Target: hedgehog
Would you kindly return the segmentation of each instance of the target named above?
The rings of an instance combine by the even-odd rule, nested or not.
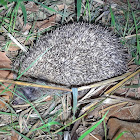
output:
[[[39,38],[34,46],[28,50],[28,52],[19,59],[19,57],[14,63],[14,69],[17,70],[20,63],[20,72],[22,72],[34,62],[31,68],[26,71],[23,76],[28,77],[32,77],[38,79],[44,79],[49,84],[59,85],[71,88],[73,87],[77,87],[90,84],[111,78],[117,76],[121,75],[127,71],[128,53],[127,51],[113,32],[101,26],[87,23],[71,23],[73,24],[68,24],[61,26],[57,28],[53,31]],[[27,78],[30,83],[33,80]],[[37,59],[36,63],[34,61]]]

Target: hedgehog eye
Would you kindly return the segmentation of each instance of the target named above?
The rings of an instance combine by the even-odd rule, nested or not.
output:
[[[35,91],[35,88],[33,87],[25,87],[24,90],[30,92],[30,93]]]
[[[36,88],[29,88],[30,92],[33,92],[35,89]]]

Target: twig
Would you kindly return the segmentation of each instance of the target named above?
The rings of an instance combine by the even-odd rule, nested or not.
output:
[[[135,34],[131,35],[130,35],[123,37],[121,37],[121,39],[125,38],[126,39],[133,37],[135,37],[137,35]],[[139,35],[140,35],[140,34],[136,34]]]
[[[100,0],[93,0],[96,2],[102,4],[104,4],[104,2]]]
[[[78,90],[78,91],[82,91],[83,90],[92,88],[101,86],[106,85],[111,83],[125,78],[129,75],[131,74],[131,72],[127,72],[129,73],[126,73],[120,76],[106,80],[99,82],[96,83],[91,85],[79,87]]]
[[[30,83],[17,81],[4,79],[0,79],[0,82],[10,83],[13,84],[25,86],[37,87],[50,89],[59,90],[66,91],[70,91],[70,92],[73,90],[66,88],[56,87],[52,86],[42,85]]]
[[[36,128],[37,126],[38,128],[39,123],[40,125],[41,120],[38,120],[32,127],[28,133],[27,132],[26,137],[30,137],[30,135],[34,132],[32,130]],[[42,118],[44,118],[48,115],[51,110],[51,109],[55,107],[55,102],[53,102],[50,106],[45,112],[42,116]]]
[[[103,16],[109,14],[109,11],[104,11],[95,21],[95,23],[100,20]]]
[[[13,84],[25,86],[37,87],[50,89],[59,90],[72,92],[72,89],[59,87],[44,85],[35,84],[26,82],[17,81],[6,79],[0,79],[0,82],[10,83]],[[124,74],[124,75],[113,78],[111,78],[111,79],[96,83],[92,85],[79,87],[78,90],[79,91],[81,91],[87,89],[94,88],[92,87],[97,87],[109,84],[110,83],[123,79],[132,73],[130,73],[131,72]]]
[[[108,99],[113,99],[123,101],[130,102],[138,104],[140,104],[140,100],[132,98],[128,98],[127,96],[127,98],[119,96],[114,95],[110,95]],[[103,95],[103,97],[104,97],[104,96]]]
[[[105,86],[104,84],[104,86],[100,86],[100,87],[96,89],[96,88],[91,89],[80,101],[79,99],[79,103],[80,103],[84,100],[92,96],[103,89]]]
[[[117,89],[124,84],[130,79],[140,72],[140,69],[130,75],[120,82],[107,91],[103,94],[109,94],[116,90]]]
[[[123,102],[121,103],[117,103],[119,104],[112,105],[100,111],[99,110],[99,114],[103,113],[108,110],[117,106],[124,105],[128,103],[129,102]]]
[[[20,50],[24,50],[22,51],[27,52],[27,48],[23,45],[22,45],[9,33],[8,32],[2,25],[1,27],[2,29],[13,42],[20,48],[22,49]]]

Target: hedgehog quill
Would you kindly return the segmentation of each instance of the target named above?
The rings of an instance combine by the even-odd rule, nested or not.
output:
[[[69,87],[69,88],[73,87],[77,87],[90,84],[111,78],[117,76],[121,75],[127,71],[128,55],[127,51],[121,44],[116,36],[111,32],[98,25],[94,25],[86,23],[74,23],[72,24],[65,25],[58,28],[52,32],[47,34],[39,39],[37,41],[33,48],[30,48],[28,52],[19,59],[14,62],[14,69],[18,70],[19,64],[22,64],[20,70],[22,72],[38,57],[48,49],[48,50],[29,70],[24,73],[24,76],[29,77],[33,77],[37,79],[44,79],[47,83],[59,85]],[[26,80],[32,83],[32,78]]]

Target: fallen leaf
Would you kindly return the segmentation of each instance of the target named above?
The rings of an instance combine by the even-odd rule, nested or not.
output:
[[[18,16],[18,20],[21,26],[22,26],[23,28],[24,24],[23,18],[19,17]]]
[[[45,100],[46,102],[49,101],[50,101],[54,98],[51,96],[47,96]]]
[[[134,119],[134,118],[131,113],[129,109],[129,105],[128,104],[126,109],[124,106],[126,106],[126,104],[121,104],[123,105],[119,105],[111,108],[111,106],[108,106],[110,107],[109,112],[110,113],[108,113],[106,118],[113,117],[120,118],[118,119],[130,120]],[[104,110],[107,108],[109,107],[104,107],[106,108]]]
[[[97,135],[93,135],[91,136],[90,134],[86,136],[83,140],[102,140],[103,138],[99,135],[95,134]]]
[[[109,130],[108,135],[108,139],[115,140],[115,139],[121,132],[126,131],[130,132],[133,134],[127,133],[125,133],[125,134],[121,136],[119,140],[131,140],[135,137],[132,136],[134,135],[137,140],[140,139],[140,134],[139,136],[140,132],[140,124],[138,123],[127,121],[123,121],[116,118],[110,118],[107,125]]]
[[[23,28],[22,30],[23,32],[28,31],[30,30],[32,26],[30,25],[32,24],[27,23]]]
[[[33,2],[29,2],[25,5],[26,11],[37,12],[39,10],[39,6],[38,6]]]
[[[9,51],[16,51],[20,49],[14,42],[11,42],[9,46],[8,52]]]
[[[134,65],[129,65],[128,67],[130,72],[134,72],[138,66],[139,65],[136,65],[132,64]]]
[[[10,69],[8,68],[11,68],[10,63],[11,65],[11,62],[9,58],[8,58],[4,52],[0,52],[0,57],[1,55],[0,60],[0,69],[6,68]],[[10,72],[12,71],[6,70],[0,70],[0,78],[7,79],[13,79],[13,73]],[[0,95],[0,96],[3,100],[4,102],[8,102],[12,96],[12,93],[9,91],[5,91],[4,93]],[[5,88],[4,86],[0,85],[0,93],[2,93]],[[4,106],[6,105],[2,102],[0,102],[0,108],[6,107]],[[9,89],[13,89],[14,85],[13,85],[9,87]],[[10,84],[6,84],[6,83],[3,85],[7,86]]]
[[[60,4],[62,5],[57,5],[57,6],[59,10],[63,10],[64,8],[64,4]]]
[[[6,41],[5,40],[5,39],[3,35],[0,35],[0,42]]]
[[[14,131],[12,131],[12,133],[11,140],[18,140],[19,135]]]
[[[36,30],[38,27],[39,31],[40,31],[47,28],[48,27],[55,25],[56,15],[51,16],[49,19],[48,19],[41,21],[37,21],[34,27],[35,27]]]

